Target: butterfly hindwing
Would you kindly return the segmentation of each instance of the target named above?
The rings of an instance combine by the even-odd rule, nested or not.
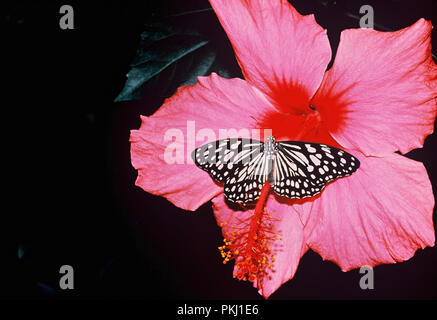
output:
[[[277,148],[275,168],[275,182],[273,187],[276,193],[282,196],[286,196],[292,198],[301,198],[313,196],[319,193],[323,189],[326,184],[334,179],[350,175],[359,168],[360,163],[355,157],[343,150],[323,144],[295,141],[281,141],[277,143]]]
[[[303,164],[288,156],[283,152],[278,151],[276,155],[274,167],[274,180],[273,189],[278,195],[293,198],[301,198],[314,195],[320,192],[320,187],[316,186],[314,183],[305,172],[306,166]]]
[[[234,170],[230,174],[224,185],[224,193],[227,199],[232,202],[236,202],[249,203],[257,200],[261,194],[261,190],[267,178],[264,153],[261,151],[247,163],[237,162]]]

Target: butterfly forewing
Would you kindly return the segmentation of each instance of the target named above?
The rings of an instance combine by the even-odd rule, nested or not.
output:
[[[196,165],[209,173],[213,179],[219,182],[225,182],[231,172],[235,169],[236,165],[239,161],[243,163],[247,161],[248,162],[252,154],[259,150],[262,145],[261,141],[256,141],[248,139],[243,139],[240,138],[236,139],[224,139],[211,142],[204,145],[196,149],[192,153],[192,157]]]
[[[337,148],[323,144],[305,142],[289,141],[277,142],[277,152],[275,166],[275,182],[273,187],[276,193],[280,195],[292,198],[301,198],[313,196],[319,193],[327,183],[337,178],[350,175],[358,169],[359,165],[359,161],[349,153]]]

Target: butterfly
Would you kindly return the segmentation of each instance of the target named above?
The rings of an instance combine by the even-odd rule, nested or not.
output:
[[[341,177],[349,176],[359,168],[360,164],[359,160],[345,151],[325,144],[297,141],[276,141],[273,136],[269,136],[265,143],[254,139],[238,138],[229,138],[210,142],[194,150],[191,155],[194,162],[198,167],[208,172],[213,179],[224,184],[224,193],[227,200],[243,204],[255,202],[259,197],[263,186],[267,180],[277,195],[300,199],[313,196],[321,192],[327,183]]]

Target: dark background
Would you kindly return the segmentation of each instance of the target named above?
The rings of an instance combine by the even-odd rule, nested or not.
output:
[[[1,22],[5,34],[2,38],[2,75],[4,79],[2,105],[4,164],[4,205],[1,217],[2,243],[9,245],[3,255],[1,296],[6,298],[128,298],[163,299],[262,299],[251,285],[232,278],[232,265],[223,265],[217,248],[222,242],[220,230],[216,224],[209,202],[193,213],[181,210],[162,198],[150,195],[134,185],[136,172],[130,164],[129,131],[140,126],[140,114],[151,115],[170,93],[146,89],[142,101],[113,103],[123,87],[130,63],[135,55],[144,23],[161,19],[166,16],[209,7],[208,1],[123,1],[6,1],[2,3]],[[437,251],[436,247],[418,251],[409,262],[375,267],[375,290],[361,290],[359,286],[360,273],[356,270],[344,273],[332,262],[323,262],[320,256],[310,251],[302,259],[294,279],[284,285],[269,299],[437,299]],[[359,27],[359,21],[349,14],[359,16],[360,5],[370,4],[374,7],[376,28],[396,30],[410,25],[422,17],[436,22],[436,1],[305,1],[291,1],[302,14],[315,13],[317,22],[327,29],[332,47],[336,49],[341,29]],[[214,40],[231,75],[240,75],[230,46],[213,12],[205,11],[194,18]],[[413,151],[407,156],[424,162],[435,190],[437,183],[436,151],[437,141],[435,134],[427,138],[424,148]],[[59,25],[59,7],[64,4],[72,5],[75,11],[75,30],[60,30]],[[59,268],[65,264],[73,266],[75,273],[75,290],[59,290]],[[435,29],[432,46],[437,49]]]

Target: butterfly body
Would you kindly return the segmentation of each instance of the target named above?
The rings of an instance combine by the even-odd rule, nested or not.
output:
[[[275,162],[277,150],[277,147],[274,136],[269,136],[265,144],[264,145],[264,149],[266,160],[266,161],[268,168],[267,170],[268,174],[267,178],[270,184],[274,186],[274,178]]]
[[[350,175],[359,168],[359,160],[343,150],[328,145],[309,142],[295,141],[276,141],[274,137],[270,135],[264,143],[258,140],[239,138],[229,138],[208,143],[194,150],[192,156],[196,165],[209,173],[214,180],[224,183],[224,195],[230,202],[248,203],[255,202],[259,197],[264,184],[268,180],[276,194],[290,198],[300,198],[311,197],[321,192],[327,183],[336,179]]]

